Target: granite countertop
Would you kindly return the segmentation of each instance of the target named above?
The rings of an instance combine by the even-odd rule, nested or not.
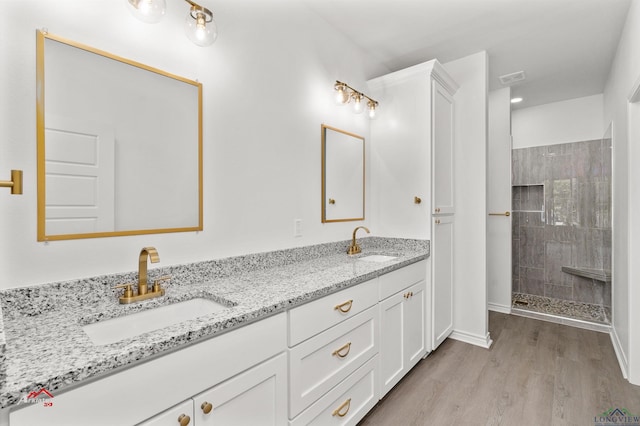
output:
[[[346,241],[149,270],[149,281],[169,273],[172,281],[165,285],[166,296],[128,305],[119,305],[117,297],[123,290],[113,290],[114,285],[136,281],[137,272],[0,291],[0,409],[16,405],[25,394],[43,388],[53,392],[74,386],[87,379],[97,377],[167,351],[178,349],[183,345],[214,336],[351,286],[429,257],[429,241],[370,237],[359,240],[363,253],[355,256],[346,256]],[[209,298],[232,306],[215,313],[107,345],[94,345],[81,328],[86,324],[197,297]],[[394,260],[383,262],[365,262],[357,259],[372,254],[396,255]]]

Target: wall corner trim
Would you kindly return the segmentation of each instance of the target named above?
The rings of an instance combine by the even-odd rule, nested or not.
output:
[[[487,349],[489,349],[493,342],[490,337],[490,333],[488,333],[484,336],[466,332],[457,330],[454,330],[448,338],[466,343],[467,343]]]
[[[615,326],[612,325],[610,333],[610,336],[616,357],[618,361],[623,377],[628,380],[628,364],[626,356],[621,344],[618,336],[616,330]]]

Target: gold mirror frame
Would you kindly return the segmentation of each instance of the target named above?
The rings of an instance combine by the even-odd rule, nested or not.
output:
[[[365,140],[362,136],[323,124],[321,126],[321,143],[322,147],[321,156],[321,180],[322,184],[321,193],[322,202],[321,203],[321,222],[325,223],[355,221],[362,221],[365,217]],[[345,204],[345,197],[339,199],[328,192],[337,192],[336,188],[329,189],[327,183],[328,179],[334,179],[343,183],[347,187],[347,181],[352,180],[357,180],[358,187],[361,181],[361,192],[359,188],[349,194],[342,194],[349,198],[348,202],[358,204],[357,208],[349,211],[354,212],[344,215],[348,217],[334,217],[326,213],[329,207],[335,207],[338,203]],[[336,134],[344,136],[356,142],[361,142],[361,158],[359,153],[360,149],[358,146],[348,152],[338,153],[338,158],[346,163],[362,161],[352,167],[346,165],[333,165],[333,168],[327,165],[330,161],[327,154],[328,137],[328,133],[336,132]],[[357,153],[355,157],[346,158],[349,153]],[[331,176],[331,173],[341,172],[341,176]],[[360,175],[360,166],[362,170]],[[361,200],[361,207],[359,204]]]
[[[127,59],[57,36],[37,30],[37,101],[36,109],[37,121],[37,241],[44,241],[76,239],[149,234],[199,231],[203,230],[203,174],[202,131],[202,84],[196,81],[191,80]],[[193,118],[192,113],[190,120],[197,123],[197,151],[192,147],[189,155],[193,157],[197,154],[197,172],[191,172],[193,181],[187,182],[187,186],[193,185],[197,176],[197,192],[191,191],[190,199],[197,199],[198,207],[189,213],[192,217],[185,220],[186,226],[181,225],[172,227],[154,226],[149,229],[116,229],[114,220],[114,230],[82,233],[47,234],[46,227],[46,192],[45,153],[45,43],[47,39],[55,41],[117,62],[151,74],[145,74],[154,78],[167,77],[180,87],[181,82],[187,84],[186,88],[194,86],[198,93],[185,95],[193,99],[197,96],[197,118]],[[170,170],[164,174],[179,174],[180,167],[178,171]],[[155,203],[163,203],[158,198],[151,196]],[[153,186],[155,182],[151,181],[148,187],[157,191]],[[136,178],[147,180],[141,173]],[[190,104],[188,108],[195,110],[195,106]],[[149,213],[135,213],[143,216]],[[156,221],[161,222],[163,218],[159,217]],[[115,182],[112,190],[115,194]],[[189,162],[190,167],[196,165]],[[138,173],[137,169],[132,173]],[[152,142],[157,143],[157,139]]]

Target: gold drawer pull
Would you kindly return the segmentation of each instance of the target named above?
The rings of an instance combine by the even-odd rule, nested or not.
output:
[[[336,416],[343,417],[349,412],[350,407],[351,397],[344,402],[338,408],[333,411],[332,416]],[[342,410],[346,408],[346,409],[347,410],[343,411]]]
[[[347,356],[349,353],[350,351],[351,341],[340,348],[336,350],[332,353],[333,356],[337,356],[341,358],[343,358]],[[347,350],[346,351],[346,352],[343,351]]]
[[[190,423],[190,418],[188,415],[182,414],[178,417],[178,421],[180,425],[181,426],[188,426]]]
[[[201,408],[204,413],[205,414],[206,414],[210,413],[213,407],[211,403],[205,401],[201,404]]]
[[[353,301],[354,300],[348,300],[348,301],[341,304],[335,306],[334,309],[342,312],[345,313],[349,312],[352,307]]]
[[[503,213],[489,213],[489,216],[504,216],[509,217],[511,213],[508,211],[507,211]]]

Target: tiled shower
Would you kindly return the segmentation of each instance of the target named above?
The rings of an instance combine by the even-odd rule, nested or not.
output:
[[[512,225],[513,275],[512,290],[513,308],[604,324],[610,324],[611,311],[611,138],[608,134],[603,139],[512,150]]]

